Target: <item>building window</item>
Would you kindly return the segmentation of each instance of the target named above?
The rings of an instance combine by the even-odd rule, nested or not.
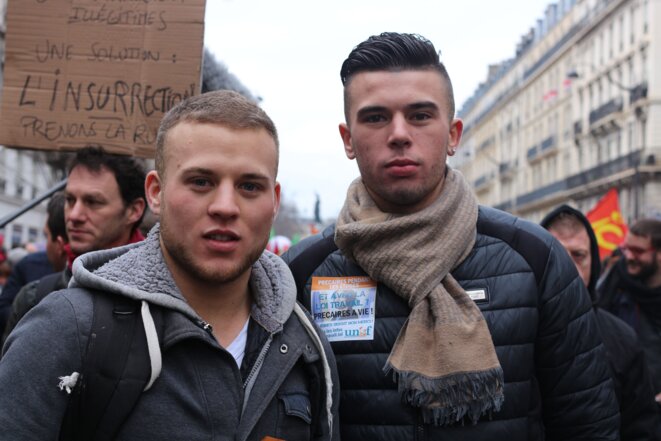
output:
[[[608,35],[608,46],[609,58],[613,58],[614,46],[614,24],[612,21],[609,26]]]
[[[635,7],[632,6],[630,9],[630,44],[634,45],[635,39]]]
[[[643,33],[648,34],[649,20],[648,16],[649,12],[649,4],[648,0],[644,0],[643,10],[643,14],[642,14],[644,22],[643,25]]]
[[[15,184],[15,195],[17,198],[22,199],[23,197],[24,186],[23,185],[20,181],[16,181]]]
[[[39,234],[38,229],[37,229],[33,227],[29,227],[28,232],[28,242],[32,243],[36,242]]]
[[[624,24],[624,15],[620,15],[619,18],[619,34],[618,32],[619,40],[619,50],[621,53],[624,49],[624,37],[625,33]]]
[[[22,241],[23,230],[23,226],[19,224],[13,224],[12,229],[12,243],[11,248],[21,245]]]

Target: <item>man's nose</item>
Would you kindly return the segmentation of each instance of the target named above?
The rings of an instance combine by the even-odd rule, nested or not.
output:
[[[209,214],[213,216],[219,216],[225,218],[229,218],[237,216],[239,213],[238,196],[233,185],[227,184],[223,185],[219,185],[209,206]]]
[[[395,114],[392,119],[390,126],[391,130],[389,136],[388,145],[395,148],[399,148],[409,146],[411,143],[411,134],[410,130],[411,128],[405,116],[400,114]]]
[[[66,216],[67,220],[76,221],[80,221],[84,219],[85,215],[85,209],[84,205],[81,201],[77,200],[72,203],[66,212]]]

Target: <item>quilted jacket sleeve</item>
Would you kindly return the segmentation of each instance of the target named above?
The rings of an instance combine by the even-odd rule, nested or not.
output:
[[[588,293],[573,264],[566,253],[557,242],[551,240],[549,253],[544,273],[540,281],[539,327],[535,346],[537,373],[541,390],[543,419],[547,440],[619,440],[619,413],[615,394],[606,359]]]

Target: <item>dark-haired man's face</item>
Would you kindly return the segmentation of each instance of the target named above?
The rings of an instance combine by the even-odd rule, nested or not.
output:
[[[442,190],[447,155],[452,155],[461,138],[462,122],[449,116],[447,90],[439,73],[432,70],[407,70],[396,72],[387,71],[363,72],[354,75],[347,85],[346,95],[349,103],[347,124],[340,124],[340,133],[343,140],[347,157],[357,161],[364,185],[381,210],[396,213],[411,213],[421,210],[437,199]]]
[[[626,265],[628,273],[632,276],[644,281],[655,274],[660,271],[659,262],[659,256],[660,252],[653,248],[649,237],[639,236],[631,233],[627,233],[622,249],[623,255],[626,260]]]
[[[69,174],[65,191],[65,213],[66,229],[72,252],[77,255],[92,251],[110,248],[126,244],[130,238],[133,226],[141,217],[145,207],[145,202],[141,197],[126,207],[121,196],[119,186],[112,171],[104,167],[97,171],[91,170],[84,166],[78,165]]]

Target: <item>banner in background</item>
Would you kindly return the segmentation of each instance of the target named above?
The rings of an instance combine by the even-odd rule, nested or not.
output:
[[[48,150],[70,150],[97,143],[112,152],[153,158],[156,131],[163,114],[183,99],[200,92],[203,45],[205,0],[152,0],[130,1],[104,0],[22,0],[8,2],[5,66],[2,104],[0,112],[0,143],[8,146]]]
[[[615,188],[608,190],[605,196],[600,199],[592,210],[589,211],[586,216],[591,224],[596,236],[599,246],[600,259],[602,260],[607,257],[622,243],[627,232],[627,227],[623,219],[619,205],[618,194]]]

